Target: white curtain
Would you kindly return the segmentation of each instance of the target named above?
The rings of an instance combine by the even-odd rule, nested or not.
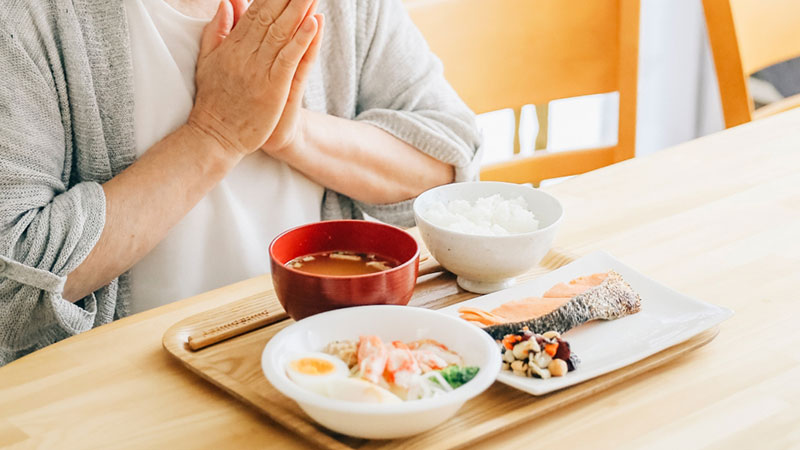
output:
[[[661,149],[723,129],[724,125],[718,88],[706,30],[701,0],[641,0],[639,88],[637,115],[637,156],[645,155]]]

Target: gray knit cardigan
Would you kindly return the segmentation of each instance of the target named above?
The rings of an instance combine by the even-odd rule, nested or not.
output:
[[[101,185],[134,162],[133,84],[128,31],[121,0],[4,0],[0,13],[0,366],[42,347],[126,315],[129,295],[125,274],[82,300],[82,307],[64,300],[61,295],[66,276],[84,260],[101,235],[105,218],[105,197]],[[455,166],[457,181],[475,178],[479,138],[473,115],[443,78],[440,62],[432,55],[398,0],[323,0],[320,9],[327,17],[326,39],[304,99],[305,107],[341,117],[367,122],[383,129],[432,156]],[[413,224],[409,201],[386,205],[365,205],[328,190],[320,207],[323,219],[362,217],[362,212],[382,220],[404,226]]]

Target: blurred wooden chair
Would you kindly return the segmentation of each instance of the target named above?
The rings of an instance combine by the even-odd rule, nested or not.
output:
[[[587,172],[635,156],[635,144],[639,15],[639,0],[406,0],[405,3],[412,18],[444,65],[445,76],[468,105],[478,114],[511,107],[518,118],[521,107],[528,104],[543,105],[557,99],[617,91],[620,95],[618,143],[611,147],[553,152],[539,149],[529,156],[515,156],[512,160],[482,167],[481,179],[537,184],[542,180]]]
[[[800,106],[800,94],[789,97],[755,110],[748,84],[750,75],[771,65],[800,56],[800,1],[794,0],[703,0],[708,32],[716,69],[726,127],[728,128],[779,112]]]

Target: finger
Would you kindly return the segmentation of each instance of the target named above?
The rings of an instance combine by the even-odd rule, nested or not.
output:
[[[199,56],[201,58],[206,56],[219,46],[222,42],[230,33],[233,26],[234,18],[234,8],[228,0],[222,0],[219,5],[216,14],[208,24],[204,28],[201,38],[201,42]]]
[[[291,83],[295,75],[298,66],[301,60],[307,51],[317,32],[318,25],[315,17],[309,17],[304,20],[298,31],[288,44],[281,49],[271,64],[269,75],[270,80],[276,81],[279,85],[283,83]],[[271,49],[263,47],[259,51],[259,58],[267,58],[262,60],[265,64],[269,64],[272,60],[268,53]],[[262,51],[268,55],[262,55]]]
[[[234,28],[238,24],[240,19],[246,12],[250,5],[250,0],[230,0],[233,6],[234,16]]]
[[[314,15],[318,0],[292,0],[283,13],[277,18],[273,27],[279,30],[288,30],[288,38],[283,38],[283,42],[288,42],[296,33],[304,20]]]
[[[254,0],[240,20],[240,24],[230,36],[236,41],[248,42],[255,47],[259,46],[268,29],[281,14],[292,0]]]
[[[307,12],[307,17],[310,16],[315,15],[317,10],[318,2],[320,0],[313,0],[313,1]]]
[[[324,34],[324,17],[320,14],[313,15],[318,23],[317,32],[307,51],[303,56],[297,68],[290,90],[286,105],[284,109],[284,115],[289,114],[296,114],[302,107],[302,103],[310,73],[319,52]]]
[[[303,97],[309,76],[320,50],[321,44],[324,34],[324,18],[322,14],[315,14],[314,17],[318,23],[317,33],[302,58],[297,68],[292,84],[288,101],[288,104],[296,104],[298,107]]]
[[[316,16],[316,12],[318,4],[318,0],[312,0],[312,2],[308,9],[306,13],[306,16],[302,19],[304,20],[309,17]],[[302,20],[297,26],[299,29],[299,27],[302,22]],[[295,34],[297,30],[297,29],[295,29]]]
[[[302,23],[312,17],[307,17],[309,9],[315,0],[292,0],[284,11],[268,29],[266,34],[262,42],[262,49],[266,50],[265,55],[269,56],[271,53],[275,57],[282,48],[294,37]]]

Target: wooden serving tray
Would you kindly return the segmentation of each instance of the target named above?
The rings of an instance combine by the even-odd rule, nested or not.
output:
[[[318,447],[344,450],[348,449],[441,448],[463,447],[594,394],[652,369],[711,341],[718,333],[717,326],[689,340],[628,366],[569,388],[540,397],[535,397],[497,382],[482,394],[466,403],[454,418],[428,432],[408,438],[388,441],[356,439],[340,435],[322,428],[305,415],[295,403],[273,388],[263,375],[260,362],[263,349],[269,339],[279,331],[294,322],[286,316],[274,292],[270,290],[261,294],[242,299],[185,319],[171,327],[163,337],[163,347],[191,370]],[[477,296],[459,289],[452,274],[444,272],[421,276],[410,305],[437,309]],[[196,351],[190,349],[187,337],[215,327],[223,328],[227,324],[252,315],[274,317],[274,323]],[[576,259],[567,252],[553,249],[537,267],[522,278],[529,279],[558,268]],[[428,272],[433,272],[429,263]]]

